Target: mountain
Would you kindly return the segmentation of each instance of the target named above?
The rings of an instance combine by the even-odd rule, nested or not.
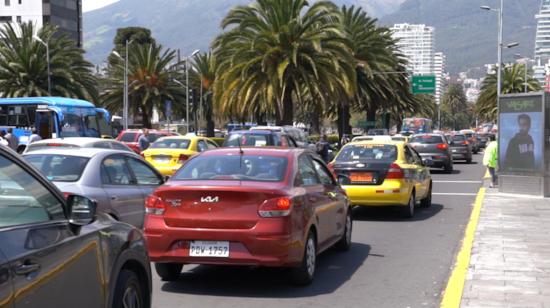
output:
[[[86,58],[96,64],[100,66],[107,57],[113,46],[113,39],[118,28],[132,26],[141,26],[151,29],[156,40],[165,46],[171,48],[180,48],[184,54],[197,49],[208,50],[210,42],[221,30],[219,26],[222,19],[233,6],[252,2],[250,0],[122,0],[103,8],[85,13],[83,17],[84,35],[84,47],[86,51]],[[355,5],[362,6],[373,16],[381,16],[395,11],[404,0],[334,0],[337,5]]]
[[[435,27],[436,51],[443,51],[447,58],[447,70],[452,73],[456,73],[497,61],[497,13],[480,9],[483,4],[498,9],[500,1],[496,0],[406,0],[397,11],[381,18],[381,23],[389,26],[395,23],[420,23]],[[541,0],[522,0],[520,1],[504,1],[504,30],[503,41],[505,45],[514,42],[518,42],[520,46],[510,49],[505,49],[503,61],[513,61],[515,53],[524,56],[533,57],[536,26],[536,21],[534,17],[540,7]]]

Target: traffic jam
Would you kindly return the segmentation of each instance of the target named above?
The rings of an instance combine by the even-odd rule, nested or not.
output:
[[[173,131],[139,129],[121,130],[115,139],[103,134],[100,111],[82,102],[45,98],[39,101],[0,100],[3,109],[9,110],[8,125],[14,119],[22,133],[16,146],[10,143],[0,146],[0,240],[3,244],[0,250],[0,304],[11,301],[19,291],[19,300],[34,301],[39,299],[44,307],[57,306],[59,298],[42,299],[47,292],[57,292],[61,284],[65,290],[62,307],[76,306],[87,300],[91,306],[150,307],[152,292],[151,266],[164,281],[177,280],[186,264],[234,265],[285,268],[291,285],[308,285],[314,280],[318,255],[329,249],[345,252],[352,247],[353,207],[392,207],[404,219],[413,218],[418,207],[430,207],[432,202],[432,172],[435,168],[452,174],[454,161],[472,162],[472,155],[481,150],[492,136],[469,130],[445,133],[428,130],[408,130],[392,136],[375,132],[347,140],[340,149],[323,138],[317,143],[310,142],[302,128],[269,126],[227,132],[222,142],[192,133],[181,135]],[[76,279],[90,287],[89,292],[66,292],[80,289],[67,282]],[[34,106],[35,119],[29,121],[30,107]],[[4,284],[9,278],[17,281],[8,287]],[[25,291],[36,287],[40,292]]]

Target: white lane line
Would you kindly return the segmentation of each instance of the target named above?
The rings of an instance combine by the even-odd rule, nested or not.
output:
[[[432,182],[435,183],[467,183],[478,184],[483,183],[483,181],[465,180],[436,180]]]
[[[433,195],[448,196],[477,196],[477,193],[435,193],[435,192],[431,194]]]

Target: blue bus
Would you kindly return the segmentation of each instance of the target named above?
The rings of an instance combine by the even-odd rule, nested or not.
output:
[[[27,98],[10,98],[0,99],[0,130],[6,130],[11,127],[14,133],[19,139],[19,152],[23,151],[26,146],[33,127],[37,129],[37,133],[44,139],[71,137],[99,137],[107,135],[112,135],[112,128],[110,122],[110,115],[108,111],[101,108],[97,108],[90,102],[76,99],[56,97],[31,97]]]

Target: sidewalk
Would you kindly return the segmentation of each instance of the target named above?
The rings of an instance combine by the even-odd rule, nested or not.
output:
[[[471,258],[462,296],[461,308],[484,307],[523,307],[550,308],[550,199],[535,198],[512,195],[499,194],[497,189],[487,189],[472,248]]]

